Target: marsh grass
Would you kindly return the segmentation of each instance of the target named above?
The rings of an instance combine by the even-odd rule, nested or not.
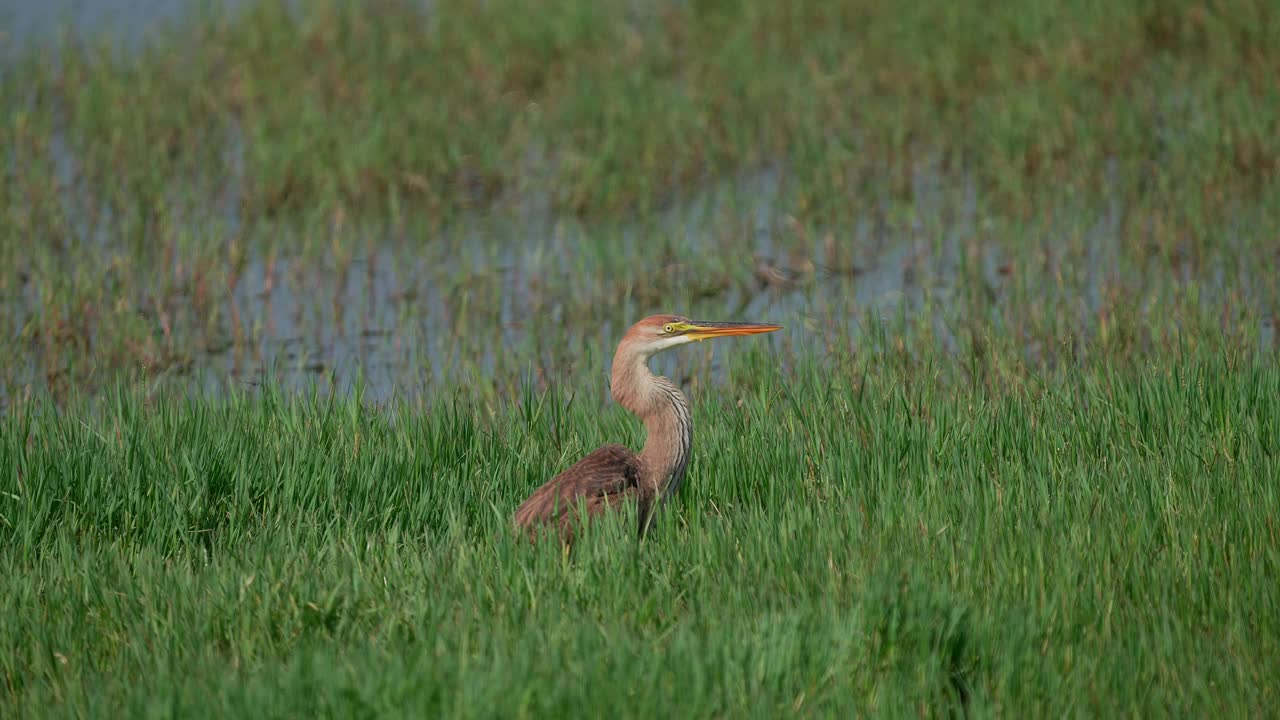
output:
[[[335,314],[372,315],[342,290],[379,251],[393,256],[399,295],[377,303],[395,315],[375,329],[409,347],[442,346],[394,362],[511,377],[502,356],[534,349],[552,374],[578,356],[537,340],[564,327],[618,325],[655,310],[722,315],[757,308],[802,314],[829,333],[878,308],[859,292],[858,271],[898,262],[905,295],[939,282],[965,296],[933,292],[937,305],[958,309],[935,342],[964,347],[963,335],[1003,338],[1034,369],[1081,357],[1142,356],[1170,348],[1143,339],[1152,318],[1215,316],[1218,333],[1249,334],[1277,313],[1276,262],[1280,96],[1273,79],[1280,39],[1271,3],[1041,3],[992,7],[979,3],[689,3],[568,2],[549,8],[522,0],[433,4],[258,0],[217,16],[196,9],[136,42],[73,35],[13,52],[0,77],[4,182],[0,184],[0,331],[6,339],[0,403],[11,405],[34,389],[103,388],[117,378],[161,380],[205,368],[252,380],[290,342],[306,348],[283,362],[334,371]],[[753,300],[752,254],[800,269],[799,289],[768,308]],[[259,268],[275,261],[284,268],[273,286],[307,308],[306,323],[272,331],[253,298],[271,294]],[[709,188],[726,188],[701,216],[684,214]]]
[[[946,167],[971,171],[1000,207],[1031,210],[1047,189],[1137,201],[1160,199],[1177,208],[1194,199],[1210,217],[1275,177],[1280,167],[1274,9],[1263,0],[1223,4],[1051,3],[993,8],[981,3],[718,3],[569,2],[550,10],[525,0],[435,3],[430,11],[396,0],[359,6],[320,0],[301,3],[262,0],[217,17],[197,13],[150,38],[139,53],[121,53],[112,42],[67,43],[59,69],[34,73],[35,117],[58,117],[91,185],[111,192],[106,202],[141,221],[152,219],[176,179],[218,182],[227,169],[223,153],[231,130],[243,142],[244,204],[251,216],[313,208],[414,206],[442,213],[529,192],[548,194],[557,210],[579,213],[641,213],[717,179],[773,161],[786,164],[811,214],[840,215],[849,195],[874,194],[885,184],[899,197],[909,196],[917,162],[937,153]]]
[[[41,406],[0,419],[0,461],[5,467],[0,508],[0,685],[5,716],[109,714],[540,716],[584,710],[631,718],[661,708],[691,716],[846,715],[850,709],[898,714],[1165,715],[1257,715],[1276,701],[1277,646],[1280,372],[1274,363],[1206,350],[1154,366],[1071,371],[1026,387],[940,389],[927,374],[864,362],[861,373],[834,373],[809,365],[784,378],[753,353],[732,362],[727,385],[695,394],[696,446],[688,483],[651,540],[638,548],[625,521],[597,525],[569,559],[552,546],[528,547],[503,533],[509,512],[531,488],[606,440],[637,443],[640,429],[620,408],[528,389],[508,409],[491,413],[463,391],[425,411],[365,404],[360,398],[287,397],[275,392],[203,400],[122,390],[90,408]]]
[[[218,244],[198,227],[155,250],[86,249],[97,261],[45,245],[18,256],[2,323],[15,341],[3,348],[9,403],[22,404],[27,389],[47,388],[62,400],[75,388],[108,388],[115,379],[194,384],[202,376],[221,386],[263,382],[270,374],[290,375],[292,387],[336,374],[343,389],[364,366],[379,400],[408,391],[429,399],[438,387],[478,383],[492,394],[510,396],[521,373],[532,371],[541,387],[595,381],[625,326],[647,313],[673,311],[700,317],[753,317],[782,323],[788,328],[773,346],[789,364],[810,353],[838,362],[841,352],[855,348],[914,357],[942,347],[957,365],[999,381],[1076,364],[1136,362],[1177,352],[1182,344],[1223,343],[1275,356],[1274,320],[1280,313],[1280,276],[1266,271],[1280,260],[1273,238],[1280,226],[1266,207],[1242,213],[1236,222],[1217,229],[1212,244],[1165,253],[1126,233],[1114,214],[1055,214],[1034,222],[1003,222],[963,214],[961,199],[948,192],[939,204],[884,232],[861,227],[834,231],[771,217],[762,244],[742,217],[756,211],[749,204],[709,214],[689,225],[657,220],[640,227],[572,224],[516,226],[492,220],[465,231],[386,236],[379,227],[271,227]],[[753,270],[752,247],[784,270],[799,267],[789,285],[769,286]]]

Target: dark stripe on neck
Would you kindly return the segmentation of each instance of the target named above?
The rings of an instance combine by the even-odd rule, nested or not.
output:
[[[658,384],[662,391],[666,402],[670,402],[672,414],[676,421],[677,436],[674,456],[668,470],[668,476],[661,481],[660,497],[664,501],[676,492],[683,483],[691,454],[692,438],[692,421],[690,408],[683,395],[675,385],[665,378],[658,377]]]

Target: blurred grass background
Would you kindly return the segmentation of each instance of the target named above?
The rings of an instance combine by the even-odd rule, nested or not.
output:
[[[52,137],[60,129],[79,162],[76,172],[114,213],[141,225],[191,190],[228,181],[227,146],[241,146],[241,211],[255,219],[292,211],[406,211],[447,219],[466,208],[488,209],[505,199],[546,195],[554,211],[589,216],[638,214],[680,200],[709,181],[777,164],[796,188],[795,211],[818,220],[848,220],[882,193],[907,199],[920,164],[932,160],[940,174],[973,177],[991,210],[1014,217],[1057,202],[1060,195],[1186,208],[1191,219],[1212,222],[1266,190],[1280,168],[1275,73],[1280,35],[1273,5],[1266,2],[903,3],[892,7],[870,2],[567,2],[553,9],[525,0],[434,4],[429,12],[402,0],[362,3],[254,1],[239,11],[185,20],[135,53],[121,54],[108,42],[68,42],[60,64],[37,51],[11,77],[6,99],[16,112],[7,125],[30,198],[49,197],[55,164]]]
[[[1280,25],[1269,2],[874,3],[568,2],[410,3],[253,0],[227,12],[196,8],[131,45],[94,35],[16,50],[0,85],[7,181],[0,192],[0,289],[5,299],[5,402],[37,389],[100,385],[115,377],[167,378],[209,368],[256,383],[267,370],[309,375],[379,372],[359,347],[366,331],[388,339],[379,385],[446,380],[445,368],[512,376],[507,354],[543,358],[536,372],[562,381],[565,367],[616,337],[620,325],[654,310],[714,315],[759,310],[802,316],[809,332],[790,338],[808,349],[848,348],[864,336],[849,318],[943,315],[923,344],[953,352],[994,344],[1036,372],[1051,369],[1063,355],[1142,357],[1171,348],[1168,321],[1186,338],[1238,336],[1255,348],[1273,348],[1280,252],[1276,174],[1280,166]],[[581,348],[583,332],[604,322],[610,330]]]

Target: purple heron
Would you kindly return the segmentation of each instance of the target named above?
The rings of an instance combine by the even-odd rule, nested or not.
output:
[[[620,444],[608,444],[592,452],[533,492],[514,513],[514,524],[536,538],[540,527],[555,527],[566,544],[573,542],[574,527],[584,509],[588,519],[635,501],[638,511],[638,537],[644,539],[656,508],[677,490],[683,480],[691,452],[692,426],[689,404],[674,382],[650,372],[646,362],[657,353],[692,342],[719,337],[764,333],[779,330],[782,326],[756,323],[691,321],[676,315],[654,315],[638,321],[626,333],[615,352],[611,372],[611,394],[616,402],[642,420],[646,430],[645,445],[639,454]]]

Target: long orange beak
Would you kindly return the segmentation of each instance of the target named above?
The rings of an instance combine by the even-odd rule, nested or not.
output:
[[[686,324],[686,334],[693,339],[699,341],[716,337],[750,335],[771,332],[782,329],[781,325],[740,322],[724,322],[694,321]]]

